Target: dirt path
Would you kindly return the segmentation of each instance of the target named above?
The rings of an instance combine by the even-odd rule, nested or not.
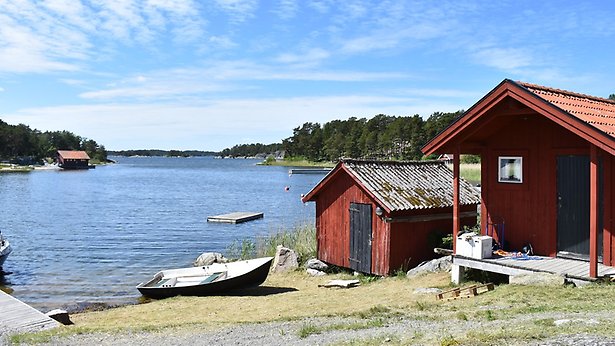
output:
[[[484,345],[615,345],[615,338],[583,333],[565,333],[565,328],[575,324],[596,326],[611,323],[612,313],[541,313],[539,314],[528,314],[510,321],[482,321],[474,320],[434,321],[404,317],[388,318],[381,322],[356,318],[342,318],[338,317],[305,319],[293,321],[262,323],[238,324],[210,331],[193,329],[167,330],[163,332],[103,333],[74,335],[66,338],[55,337],[44,345],[187,345],[332,345],[348,344],[357,345]],[[537,321],[551,321],[555,324],[561,324],[564,334],[546,339],[534,339],[530,336],[522,339],[506,339],[506,326],[512,323],[519,326]],[[501,330],[503,338],[486,339],[481,340],[478,333],[476,339],[471,338],[472,332],[490,331]]]

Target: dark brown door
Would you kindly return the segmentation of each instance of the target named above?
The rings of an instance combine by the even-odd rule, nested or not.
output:
[[[575,257],[583,259],[589,259],[589,234],[590,194],[589,157],[580,155],[557,156],[557,245],[558,255],[566,257]],[[602,255],[602,200],[601,195],[602,185],[602,170],[599,166],[599,206],[598,217],[599,241],[598,254]]]
[[[350,203],[350,262],[350,268],[359,272],[366,273],[371,273],[372,241],[372,204]]]

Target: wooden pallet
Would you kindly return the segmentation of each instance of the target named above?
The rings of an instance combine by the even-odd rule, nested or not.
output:
[[[443,299],[452,300],[450,299],[467,298],[472,297],[485,292],[490,291],[494,289],[494,283],[488,283],[481,285],[473,285],[466,287],[461,287],[449,290],[436,294],[436,298],[440,300]],[[447,295],[451,295],[447,297]]]

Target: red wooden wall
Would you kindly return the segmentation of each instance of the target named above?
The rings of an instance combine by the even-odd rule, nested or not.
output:
[[[615,185],[613,181],[615,169],[615,158],[607,154],[602,155],[604,171],[604,214],[603,239],[598,239],[598,241],[603,241],[603,263],[610,266],[615,266],[615,219]]]
[[[589,155],[589,144],[584,140],[544,117],[537,114],[533,115],[502,117],[487,124],[480,130],[490,134],[486,138],[481,138],[482,176],[482,211],[481,224],[486,225],[488,216],[496,216],[505,219],[505,240],[508,245],[508,250],[517,250],[527,243],[531,243],[536,254],[555,256],[557,251],[557,214],[556,161],[558,155]],[[610,155],[601,152],[604,168],[604,211],[604,240],[604,264],[613,264],[612,253],[615,249],[612,233],[613,227],[613,191],[612,176],[614,161]],[[498,183],[498,156],[523,156],[523,184]]]
[[[410,264],[411,267],[434,257],[433,250],[428,244],[428,234],[433,231],[452,232],[452,208],[432,210],[415,210],[402,213],[397,216],[409,216],[429,214],[451,213],[451,219],[425,222],[399,222],[387,223],[375,214],[376,205],[374,200],[344,171],[339,171],[318,194],[315,198],[316,207],[317,246],[318,258],[322,261],[342,267],[349,268],[349,207],[351,202],[372,204],[372,274],[383,275],[388,275],[397,270]],[[464,225],[473,226],[476,222],[476,217],[470,217],[461,220]],[[462,211],[475,211],[477,206],[465,206]]]
[[[397,222],[391,223],[390,250],[390,255],[389,266],[385,272],[392,273],[401,268],[405,270],[412,268],[424,261],[437,257],[433,250],[433,246],[430,245],[429,237],[432,232],[447,234],[451,234],[453,229],[452,214],[452,207],[422,211],[416,211],[411,215],[432,214],[450,214],[452,218],[441,220],[436,220],[425,222]],[[477,222],[476,216],[461,218],[461,225],[470,227],[474,226]],[[476,205],[470,206],[462,206],[460,210],[461,213],[478,210]]]
[[[347,173],[340,171],[316,197],[317,250],[319,259],[328,263],[347,268],[349,267],[349,208],[351,202],[370,204],[375,203],[351,178]],[[388,225],[375,215],[375,206],[373,206],[372,225],[372,271],[376,273],[380,272],[383,264],[388,262],[388,253],[387,249],[389,240]]]

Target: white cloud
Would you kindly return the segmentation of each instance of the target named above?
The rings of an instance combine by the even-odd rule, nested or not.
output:
[[[329,12],[332,5],[332,0],[313,0],[307,2],[307,6],[315,10],[321,14],[324,14]]]
[[[278,17],[284,20],[290,20],[296,16],[299,8],[298,0],[278,0],[276,4],[276,8],[272,12],[278,16]]]
[[[397,73],[352,71],[313,69],[308,66],[301,66],[287,67],[275,65],[260,65],[247,61],[216,61],[203,68],[178,68],[139,74],[109,83],[107,88],[84,92],[79,95],[82,99],[101,100],[158,99],[170,100],[178,97],[186,98],[224,92],[237,91],[243,91],[259,87],[255,84],[250,82],[269,81],[319,81],[354,82],[396,80],[407,79],[412,77],[406,74]],[[288,63],[295,61],[289,58]]]
[[[327,51],[323,49],[319,48],[313,48],[308,50],[301,53],[296,54],[286,53],[279,55],[276,59],[277,62],[298,66],[314,66],[318,65],[321,61],[325,60],[330,57],[331,54]]]
[[[487,66],[493,67],[505,71],[513,71],[530,66],[535,65],[535,63],[530,53],[525,48],[510,48],[490,47],[488,48],[480,49],[472,54],[476,61]]]
[[[230,37],[226,36],[212,36],[208,39],[213,49],[229,49],[234,48],[238,46],[238,44],[233,41]]]
[[[159,103],[80,105],[23,109],[13,114],[3,115],[3,120],[9,123],[27,123],[30,127],[42,130],[67,130],[92,139],[112,150],[144,148],[183,149],[193,148],[218,150],[235,145],[239,134],[252,137],[255,142],[271,143],[281,141],[280,133],[289,133],[291,129],[307,121],[323,123],[352,116],[369,118],[380,113],[395,115],[431,114],[434,110],[453,111],[460,109],[459,105],[440,100],[364,95],[346,95],[342,96],[316,97],[219,99],[189,104]],[[165,148],[163,143],[169,143]]]
[[[175,35],[174,40],[178,42],[192,42],[203,36],[205,21],[201,19],[196,3],[190,1],[167,1],[151,0],[147,2],[122,0],[107,1],[97,0],[85,4],[76,0],[54,0],[49,2],[13,1],[0,1],[0,71],[22,73],[32,72],[39,73],[59,71],[73,71],[81,69],[100,57],[101,53],[113,52],[109,47],[115,47],[119,41],[126,45],[141,44],[146,45],[156,39],[164,38],[170,33]]]
[[[258,2],[255,0],[214,0],[217,6],[226,12],[230,17],[232,22],[239,23],[243,22],[247,19],[253,17],[256,10],[258,6]]]

